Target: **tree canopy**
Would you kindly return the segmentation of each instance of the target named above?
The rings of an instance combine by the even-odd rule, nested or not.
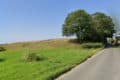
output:
[[[93,24],[93,28],[95,33],[94,37],[95,37],[97,38],[94,40],[99,41],[105,42],[107,36],[108,37],[112,37],[114,32],[115,32],[114,25],[113,21],[111,17],[106,15],[105,14],[100,12],[96,12],[96,13],[91,15],[92,17]]]
[[[62,30],[63,36],[71,36],[76,35],[78,40],[82,42],[86,41],[105,42],[106,38],[107,37],[111,37],[115,31],[114,28],[114,24],[111,17],[106,15],[106,14],[99,12],[97,12],[93,14],[92,15],[83,10],[77,10],[73,12],[72,12],[69,14],[68,15],[66,18],[64,23],[63,26]]]

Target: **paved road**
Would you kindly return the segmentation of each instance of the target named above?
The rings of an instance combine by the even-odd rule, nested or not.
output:
[[[85,62],[73,69],[69,72],[63,75],[57,79],[55,80],[120,80],[120,49],[118,48],[108,48],[110,49],[106,49],[100,52],[96,55],[89,59]]]

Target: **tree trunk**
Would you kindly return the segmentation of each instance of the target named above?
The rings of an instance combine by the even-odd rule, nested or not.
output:
[[[79,32],[77,32],[76,35],[78,42],[82,43],[80,42],[82,42],[81,37]]]

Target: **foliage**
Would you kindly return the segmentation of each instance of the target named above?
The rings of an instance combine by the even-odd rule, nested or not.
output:
[[[69,14],[68,15],[66,18],[64,23],[63,26],[62,30],[63,36],[71,36],[76,35],[78,40],[82,42],[85,41],[101,42],[105,43],[106,42],[106,38],[109,37],[111,37],[115,31],[114,28],[114,24],[111,17],[106,15],[106,14],[99,12],[96,13],[91,15],[86,12],[83,10],[78,10],[76,11],[75,11]]]
[[[1,51],[5,51],[7,50],[3,47],[0,47],[0,53]]]
[[[44,59],[44,57],[40,56],[39,56],[35,53],[28,53],[30,54],[26,54],[24,57],[24,60],[29,62],[34,61],[39,61]]]
[[[112,37],[114,32],[115,32],[114,28],[114,24],[111,17],[106,15],[103,13],[98,12],[92,15],[93,26],[94,32],[93,34],[94,38],[92,38],[96,41],[100,41],[104,43],[106,42],[106,38],[108,37]]]
[[[64,24],[63,25],[63,36],[67,36],[76,35],[78,39],[82,41],[84,39],[87,37],[91,37],[90,32],[91,34],[91,17],[88,13],[83,10],[78,10],[69,14],[68,15],[65,20]]]
[[[99,48],[103,47],[103,44],[101,43],[85,43],[81,45],[83,49],[84,48]]]

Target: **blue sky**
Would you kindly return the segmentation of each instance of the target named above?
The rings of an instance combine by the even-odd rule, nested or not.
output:
[[[62,36],[61,31],[62,25],[67,14],[71,12],[72,11],[79,9],[83,9],[92,14],[98,11],[106,13],[110,15],[113,14],[118,15],[116,16],[120,17],[120,13],[119,9],[120,5],[120,0],[0,0],[0,43],[5,43],[22,41],[41,40],[55,38],[61,38]]]

